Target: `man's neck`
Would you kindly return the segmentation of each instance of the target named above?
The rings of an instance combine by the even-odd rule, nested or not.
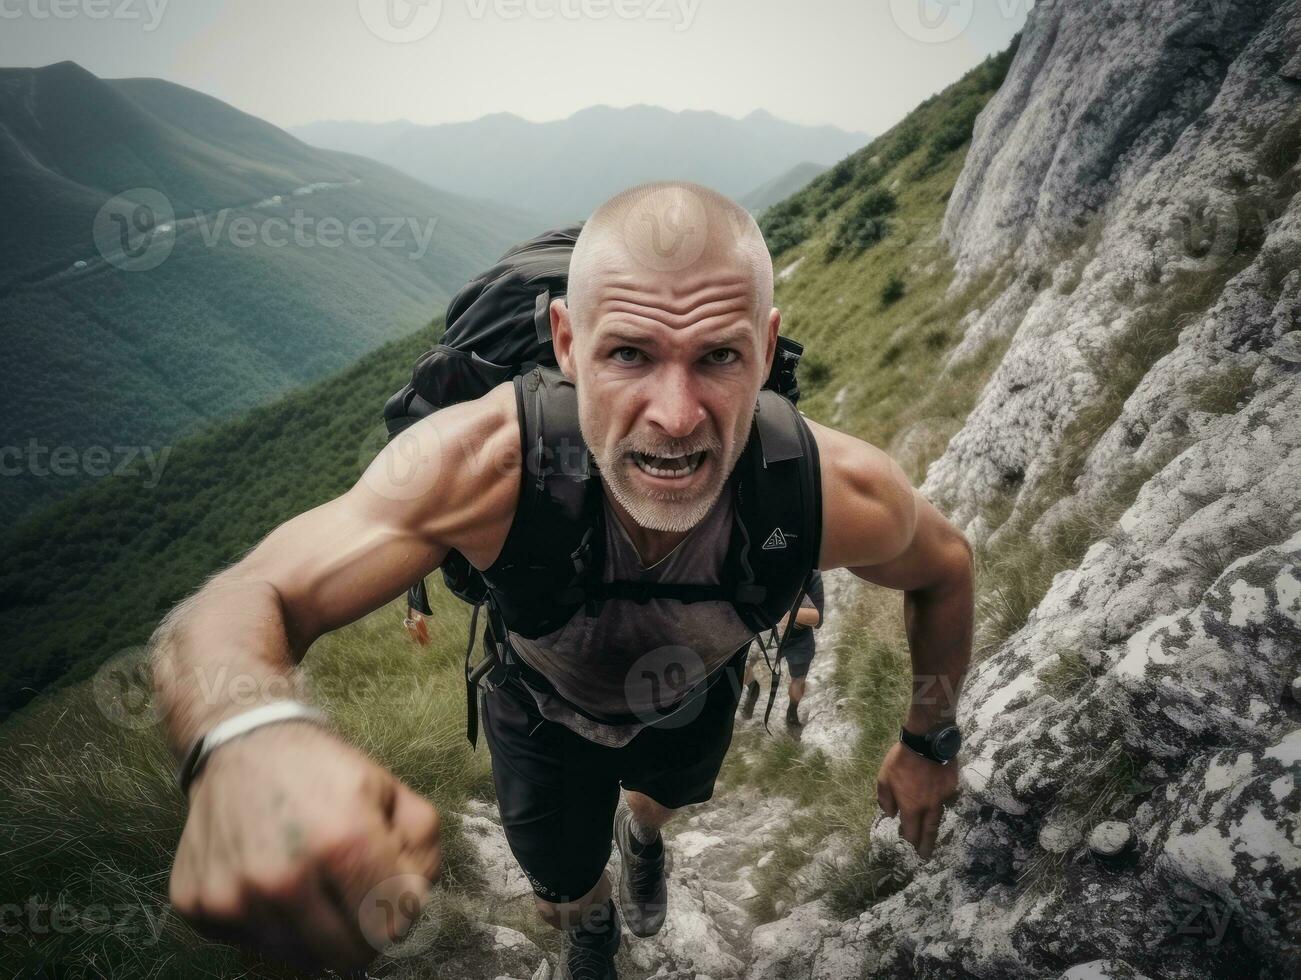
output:
[[[688,535],[691,531],[673,532],[659,531],[648,529],[639,525],[612,494],[607,494],[607,499],[616,517],[624,529],[637,552],[643,568],[649,568],[661,561],[675,549]]]

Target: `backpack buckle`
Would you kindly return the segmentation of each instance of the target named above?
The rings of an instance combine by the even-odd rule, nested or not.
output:
[[[590,567],[591,561],[591,538],[594,528],[589,526],[585,532],[578,546],[569,556],[571,561],[574,572],[576,578],[581,578]]]

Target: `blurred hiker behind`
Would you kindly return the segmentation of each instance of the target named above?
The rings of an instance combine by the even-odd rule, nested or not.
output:
[[[814,570],[806,596],[796,617],[793,633],[781,650],[782,658],[788,663],[790,678],[788,693],[789,701],[786,713],[786,724],[794,729],[802,725],[798,713],[798,707],[806,692],[808,672],[816,652],[814,630],[822,625],[825,600],[821,574]],[[754,676],[757,657],[753,657],[747,665],[744,677],[745,693],[741,706],[741,713],[744,718],[751,718],[760,692],[760,681]]]

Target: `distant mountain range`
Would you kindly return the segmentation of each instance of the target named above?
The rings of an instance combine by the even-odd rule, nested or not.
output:
[[[871,142],[871,136],[830,126],[806,126],[783,121],[760,109],[738,119],[707,111],[672,111],[647,104],[618,109],[598,104],[558,121],[538,123],[504,112],[465,122],[421,126],[410,122],[368,123],[324,121],[290,130],[311,145],[369,156],[447,191],[490,200],[538,213],[550,224],[579,220],[616,191],[647,180],[674,178],[698,181],[740,200],[798,168],[828,167]],[[765,206],[778,200],[764,196]]]
[[[540,218],[512,208],[443,192],[366,158],[310,147],[282,130],[198,92],[154,79],[103,80],[68,61],[38,69],[0,69],[0,307],[0,413],[4,418],[0,519],[6,522],[122,464],[127,453],[160,455],[182,435],[339,370],[363,353],[428,321],[457,288],[509,245],[539,230]]]

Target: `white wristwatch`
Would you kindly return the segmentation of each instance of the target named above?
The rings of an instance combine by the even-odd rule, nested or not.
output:
[[[323,725],[328,725],[328,717],[319,709],[298,701],[284,700],[260,706],[223,720],[204,735],[197,738],[186,753],[177,773],[177,782],[182,794],[188,796],[190,786],[213,751],[223,744],[263,726],[288,721],[307,721]]]

